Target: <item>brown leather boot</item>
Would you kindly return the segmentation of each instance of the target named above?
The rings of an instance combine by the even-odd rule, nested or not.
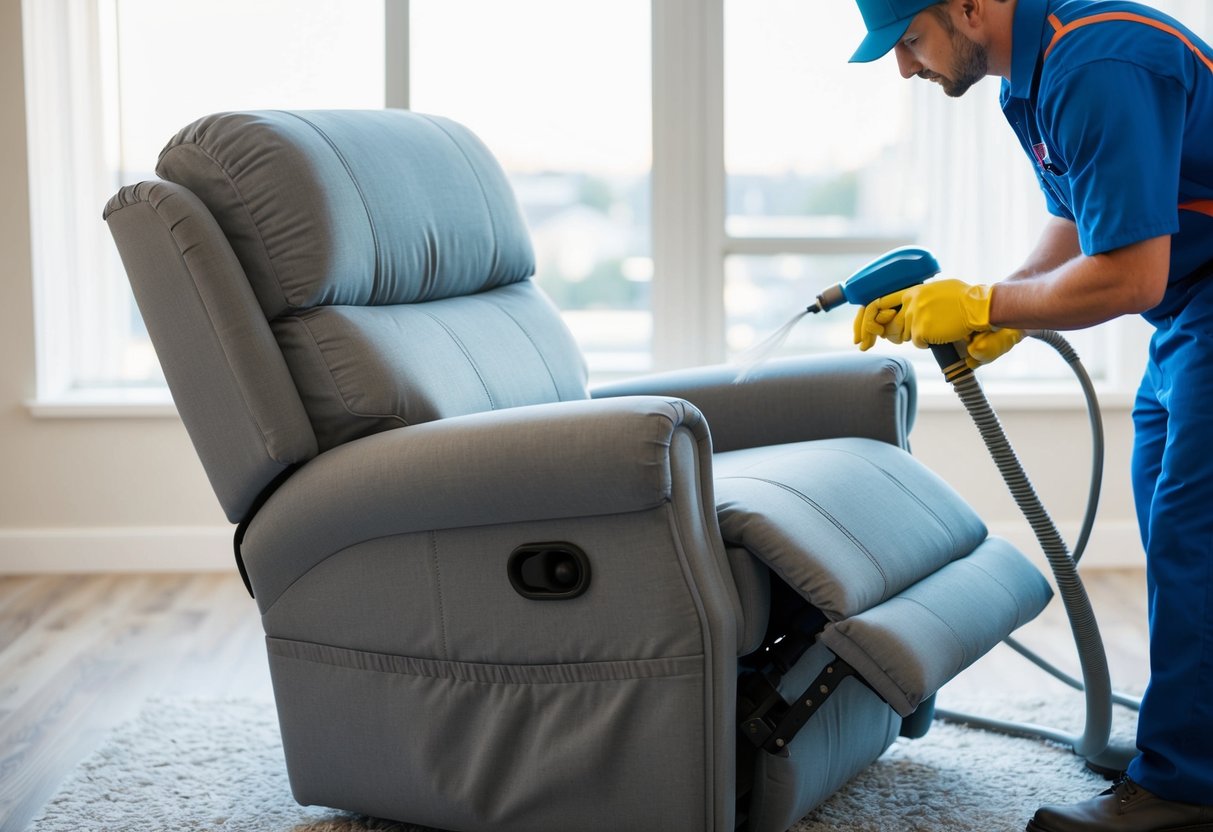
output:
[[[1156,796],[1125,776],[1111,788],[1093,799],[1065,806],[1045,806],[1039,809],[1027,826],[1027,832],[1213,832],[1213,806],[1168,801]]]

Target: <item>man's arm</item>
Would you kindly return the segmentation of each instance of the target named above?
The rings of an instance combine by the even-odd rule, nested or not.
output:
[[[1077,229],[1075,222],[1052,215],[1043,230],[1035,247],[1021,266],[1006,279],[1012,280],[1030,277],[1056,269],[1071,260],[1082,255]]]
[[[1059,221],[1050,223],[1042,240],[1025,265],[1015,276],[996,285],[991,298],[989,318],[991,326],[1024,329],[1079,329],[1098,324],[1122,315],[1144,312],[1161,302],[1167,285],[1170,259],[1170,236],[1155,237],[1101,254],[1063,257],[1068,250],[1065,229],[1057,226]],[[1051,266],[1054,257],[1062,258],[1060,264],[1032,274],[1031,268]]]

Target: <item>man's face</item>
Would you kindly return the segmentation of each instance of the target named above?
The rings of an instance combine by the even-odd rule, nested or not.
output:
[[[918,14],[894,49],[902,76],[908,79],[915,76],[939,83],[946,95],[959,98],[975,83],[988,74],[988,51],[984,46],[969,39],[951,20],[945,7],[933,6]]]

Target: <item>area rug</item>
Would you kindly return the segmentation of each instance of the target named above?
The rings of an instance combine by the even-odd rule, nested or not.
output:
[[[121,727],[72,774],[29,829],[38,832],[198,830],[238,832],[427,832],[421,827],[295,804],[290,795],[275,712],[269,703],[242,701],[205,702],[153,701],[131,722]],[[1091,797],[1108,785],[1065,749],[1043,741],[1007,737],[938,721],[923,739],[898,740],[884,756],[797,825],[793,832],[1020,832],[1040,802],[1069,802]],[[1034,722],[1076,732],[1082,726],[1081,698],[1073,694],[1060,703],[1043,700],[981,703],[983,715]],[[1133,736],[1133,715],[1117,708],[1115,733],[1124,740]],[[973,710],[972,703],[944,702],[949,708]]]

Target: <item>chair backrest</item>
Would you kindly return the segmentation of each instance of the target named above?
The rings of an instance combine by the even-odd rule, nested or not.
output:
[[[166,181],[125,187],[105,211],[179,409],[229,519],[243,518],[255,497],[282,469],[334,446],[382,430],[479,411],[587,397],[585,363],[557,311],[532,281],[534,257],[527,229],[505,174],[480,141],[464,127],[444,118],[387,110],[228,113],[206,117],[183,129],[162,151],[156,173]]]

